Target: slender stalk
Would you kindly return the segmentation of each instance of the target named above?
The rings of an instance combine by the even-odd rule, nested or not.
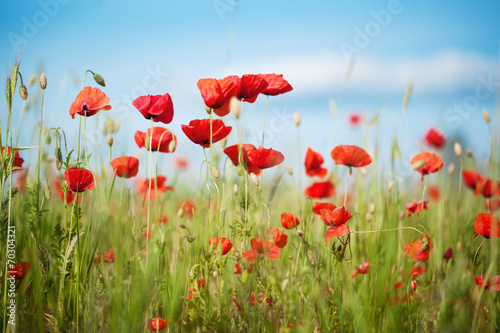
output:
[[[262,146],[264,146],[265,132],[265,123],[267,107],[268,103],[269,95],[266,95],[266,100],[265,104],[263,120],[262,135]]]

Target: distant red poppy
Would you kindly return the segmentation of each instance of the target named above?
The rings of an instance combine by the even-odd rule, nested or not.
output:
[[[240,100],[250,103],[254,103],[260,93],[266,89],[268,85],[267,81],[259,75],[245,74],[241,78],[235,75],[229,76],[225,78],[229,80],[234,83],[237,88],[236,97]]]
[[[191,217],[194,215],[195,209],[195,205],[189,201],[184,201],[179,207],[178,209],[182,209],[183,213],[183,217]]]
[[[64,191],[61,186],[61,180],[57,180],[56,182],[55,180],[54,186],[59,197],[63,200],[65,199],[65,195]],[[71,204],[73,202],[75,195],[73,191],[72,192],[69,188],[66,197],[66,202],[67,204]]]
[[[158,216],[158,221],[157,219],[158,224],[162,224],[164,225],[168,224],[169,220],[167,215],[163,214],[161,214],[159,218]]]
[[[284,248],[287,244],[287,240],[288,236],[282,232],[277,228],[272,228],[272,234],[273,240],[276,246],[281,249],[282,248]],[[297,217],[297,221],[298,223],[298,219]]]
[[[181,170],[184,170],[188,168],[189,164],[189,162],[187,158],[180,156],[176,156],[173,161],[175,167]]]
[[[328,210],[333,210],[337,207],[332,203],[326,202],[315,202],[313,205],[313,213],[321,216],[321,210],[325,209]]]
[[[334,148],[331,152],[331,156],[335,163],[340,165],[344,165],[350,167],[363,167],[370,164],[372,161],[372,159],[368,153],[363,149],[357,146],[353,145],[339,145]]]
[[[424,141],[428,146],[433,147],[438,149],[442,149],[445,146],[446,142],[446,137],[442,131],[436,128],[430,127],[427,131],[424,137]]]
[[[148,330],[151,332],[155,332],[163,330],[167,327],[169,320],[169,319],[165,321],[165,320],[159,317],[155,317],[157,318],[149,319],[148,318],[147,324]]]
[[[496,291],[500,291],[500,275],[493,276],[486,280],[487,276],[485,275],[481,276],[474,276],[474,279],[480,289],[484,287],[484,289],[488,289],[491,288]]]
[[[422,275],[426,272],[426,268],[424,267],[417,261],[412,267],[410,271],[410,278],[414,279],[417,278]]]
[[[424,175],[433,173],[437,172],[443,168],[444,162],[440,156],[432,152],[425,151],[417,154],[411,159],[410,164],[414,165],[417,163],[422,161],[424,164],[419,168],[415,170],[422,174],[422,181],[424,176]]]
[[[305,170],[306,174],[310,177],[317,176],[321,178],[325,177],[327,173],[327,169],[321,167],[324,162],[323,158],[320,154],[308,147],[305,158]]]
[[[417,202],[414,200],[411,204],[407,203],[405,203],[405,206],[408,211],[407,214],[408,218],[413,213],[419,213],[423,210],[422,209],[428,210],[428,204],[429,200],[426,200]]]
[[[271,73],[273,74],[260,74],[261,78],[262,76],[269,85],[260,93],[265,95],[274,96],[288,92],[294,89],[292,87],[283,77],[283,74],[277,74]]]
[[[247,150],[248,159],[251,165],[256,167],[260,169],[265,169],[273,167],[280,164],[284,161],[284,157],[282,153],[271,148],[267,149],[259,145],[259,148],[255,149]]]
[[[452,258],[453,258],[453,248],[451,247],[449,248],[445,251],[445,252],[443,256],[444,259],[448,260]]]
[[[300,223],[299,218],[295,216],[291,213],[286,213],[286,212],[281,214],[281,223],[284,229],[292,229],[299,225],[300,225]]]
[[[273,243],[266,240],[262,238],[255,238],[251,240],[252,250],[245,251],[242,255],[242,257],[251,262],[255,261],[258,254],[262,254],[268,258],[274,260],[279,258],[281,254],[280,248]]]
[[[198,283],[198,288],[200,289],[204,289],[206,285],[206,280],[204,279],[200,279],[199,281],[198,279],[197,285]]]
[[[232,300],[240,312],[241,310],[242,312],[242,310],[241,306],[237,298],[235,297],[233,297]]]
[[[93,263],[98,264],[100,264],[102,255],[101,252],[97,252],[96,255],[97,256],[93,259]]]
[[[241,266],[239,263],[235,263],[235,272],[234,270],[233,274],[240,274],[242,273]]]
[[[174,113],[173,103],[170,95],[167,93],[163,95],[147,95],[141,96],[136,98],[132,103],[147,120],[152,118],[154,122],[161,122],[165,124],[169,124],[172,121]]]
[[[210,119],[203,119],[199,120],[194,120],[190,121],[189,125],[181,125],[182,130],[189,139],[193,142],[202,146],[206,148],[210,147],[210,138],[211,130]],[[212,143],[217,142],[228,136],[231,131],[232,127],[230,126],[225,126],[223,121],[219,119],[212,119]]]
[[[214,113],[221,117],[227,115],[230,111],[230,101],[232,97],[236,95],[238,87],[231,81],[227,79],[221,79],[221,80],[210,78],[205,79],[200,79],[197,84],[205,104],[209,108],[213,109]]]
[[[91,171],[74,167],[67,169],[64,173],[64,177],[69,186],[69,189],[74,192],[83,192],[87,190],[94,190],[95,188],[94,177]]]
[[[364,114],[358,111],[350,111],[347,116],[347,120],[348,124],[355,127],[361,124],[365,121],[365,117]]]
[[[160,152],[169,153],[174,151],[177,144],[177,138],[172,132],[165,128],[157,126],[152,131],[150,127],[147,132],[135,131],[134,139],[139,148],[145,148],[150,151],[150,144],[153,151],[158,151],[158,147]],[[175,143],[175,147],[171,152],[171,143],[173,139]],[[149,140],[145,141],[151,137],[152,137],[152,142],[150,143]]]
[[[370,263],[369,265],[368,261],[365,261],[360,265],[355,267],[356,271],[353,273],[352,278],[354,278],[359,274],[366,274],[368,273],[370,269]]]
[[[420,239],[416,241],[411,241],[407,243],[404,250],[405,254],[409,257],[408,260],[416,261],[416,260],[424,262],[427,262],[430,256],[430,252],[432,248],[432,242],[429,236],[422,235]],[[427,236],[429,245],[425,251],[421,251],[422,249],[423,239]]]
[[[14,187],[17,187],[18,191],[22,193],[23,191],[24,193],[27,187],[28,171],[28,169],[26,168],[23,168],[14,170],[15,171],[19,170],[20,171],[16,179],[16,181],[14,185]]]
[[[115,259],[115,256],[113,248],[110,248],[109,250],[105,252],[104,257],[104,261],[109,264],[112,263],[114,263]]]
[[[478,235],[482,235],[486,238],[500,238],[500,224],[499,219],[492,215],[483,213],[476,215],[475,225],[474,226],[474,230]]]
[[[9,275],[15,279],[18,280],[23,280],[29,270],[30,266],[30,262],[21,262],[11,265],[7,265],[8,270],[7,273]]]
[[[441,199],[441,191],[439,186],[432,184],[430,184],[427,191],[434,202],[439,202]]]
[[[209,245],[212,245],[213,243],[214,248],[217,248],[218,244],[221,244],[222,250],[222,255],[224,255],[226,254],[232,249],[233,245],[227,238],[221,237],[214,237],[213,239],[209,238],[208,241]]]
[[[20,157],[19,151],[16,150],[14,153],[13,168],[15,167],[17,168],[21,168],[24,161],[24,159]],[[5,158],[4,159],[4,164],[6,167],[6,162],[9,160],[12,149],[8,146],[3,146],[5,147],[2,147],[2,153],[3,153],[6,147],[7,147],[7,153]],[[20,170],[18,169],[14,170],[12,171],[14,172]]]
[[[326,225],[330,226],[325,235],[325,246],[327,245],[328,241],[334,237],[341,237],[350,233],[349,228],[345,224],[351,217],[352,213],[350,211],[346,210],[344,206],[336,208],[332,210],[326,209],[321,209],[321,218]]]
[[[496,199],[494,200],[490,200],[488,204],[487,203],[487,207],[488,209],[489,207],[490,211],[495,211],[499,209],[500,209],[500,199]]]
[[[153,229],[151,227],[146,229],[145,229],[144,233],[144,237],[146,240],[150,240],[151,236],[152,238],[153,233]]]
[[[117,177],[130,178],[136,176],[138,172],[139,166],[139,161],[137,158],[129,156],[122,156],[116,158],[112,160],[111,164],[116,173]]]
[[[173,190],[172,186],[165,185],[167,178],[161,175],[156,177],[156,184],[155,182],[155,178],[146,179],[138,180],[136,182],[136,190],[140,197],[145,198],[145,197],[150,200],[154,200],[166,191]]]
[[[103,110],[107,111],[111,109],[111,106],[107,104],[111,101],[108,96],[98,88],[90,87],[88,86],[81,90],[72,104],[70,108],[69,113],[74,120],[75,114],[79,114],[81,116],[85,116],[89,117],[95,115],[98,111]]]
[[[481,195],[486,198],[500,196],[500,182],[492,180],[484,176],[478,172],[470,169],[465,169],[467,170],[463,170],[462,175],[465,185],[475,191],[475,195]]]
[[[328,181],[319,182],[315,182],[311,185],[305,189],[305,196],[311,198],[316,199],[327,198],[332,197],[335,193],[335,188],[331,180],[326,180]]]

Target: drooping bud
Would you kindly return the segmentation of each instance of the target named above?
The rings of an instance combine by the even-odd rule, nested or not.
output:
[[[296,232],[299,238],[300,236],[302,239],[303,235],[303,231],[299,229],[298,228]]]
[[[206,113],[210,115],[212,112],[212,108],[209,107],[205,105],[205,109]]]
[[[169,148],[168,149],[170,153],[171,153],[175,152],[176,148],[176,142],[175,140],[171,140],[169,144]]]
[[[429,248],[430,246],[429,242],[429,238],[426,236],[422,238],[422,244],[420,250],[421,254],[422,253],[426,252]]]
[[[47,86],[47,79],[45,73],[42,73],[40,76],[40,86],[42,90],[45,90]]]
[[[250,177],[255,186],[259,186],[259,181],[258,176],[253,173],[252,174],[251,172]]]
[[[28,96],[28,92],[26,86],[23,84],[21,84],[19,90],[20,95],[23,100],[27,100]]]
[[[375,208],[376,208],[374,203],[371,203],[369,207],[369,211],[371,215],[372,214],[375,212]]]
[[[370,222],[372,218],[372,215],[370,213],[366,213],[365,218],[367,222]]]
[[[60,148],[58,147],[56,147],[55,152],[56,160],[56,164],[57,170],[61,170],[62,164],[63,162],[62,157],[62,153]]]
[[[111,134],[115,133],[115,125],[112,119],[108,117],[106,120],[105,125],[103,129],[103,133],[106,134]]]
[[[213,178],[218,179],[220,177],[220,173],[218,168],[215,166],[211,166],[211,169],[210,170],[213,177]]]
[[[454,148],[455,154],[459,157],[463,156],[462,155],[462,149],[461,145],[457,142],[454,144]]]
[[[451,247],[447,249],[443,256],[444,259],[448,260],[452,258],[453,258],[453,250]]]
[[[105,81],[102,76],[96,73],[95,72],[93,76],[96,83],[97,83],[102,86],[105,87]]]
[[[448,168],[448,174],[451,175],[453,174],[455,169],[455,165],[452,163],[451,162]]]
[[[487,110],[485,109],[483,109],[483,117],[485,120],[488,125],[490,122],[490,116]]]
[[[301,121],[301,118],[300,113],[296,112],[295,112],[293,116],[293,119],[296,126],[299,126]]]
[[[109,133],[107,136],[107,143],[109,147],[112,147],[114,141],[112,136]]]
[[[417,287],[417,282],[414,280],[412,280],[411,283],[411,289],[414,291],[416,291]]]
[[[470,158],[473,158],[473,153],[471,149],[469,148],[467,148],[466,151],[466,156]]]
[[[245,171],[244,167],[240,164],[236,167],[236,171],[238,175],[239,177],[240,175],[240,177],[244,175]]]

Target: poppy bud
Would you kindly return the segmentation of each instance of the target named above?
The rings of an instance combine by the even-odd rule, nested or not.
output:
[[[212,112],[212,108],[209,107],[205,105],[205,112],[206,110],[207,114],[211,114]]]
[[[106,134],[111,134],[115,133],[115,125],[112,119],[108,117],[106,120],[105,125],[105,126],[103,129],[103,133]]]
[[[293,116],[293,119],[296,126],[299,126],[301,121],[301,117],[299,113],[297,112],[295,112]]]
[[[369,213],[366,213],[366,214],[365,218],[367,222],[370,222],[372,217],[373,216]]]
[[[234,184],[233,188],[233,192],[236,196],[238,193],[238,189],[239,191],[238,186],[237,184]]]
[[[473,158],[473,154],[471,149],[469,148],[467,148],[466,151],[466,156],[470,158]]]
[[[393,181],[389,181],[388,185],[388,189],[389,193],[393,188],[394,186],[394,182]]]
[[[303,231],[299,229],[298,228],[296,232],[298,236],[302,238],[303,236]]]
[[[42,90],[45,90],[47,86],[47,79],[45,74],[43,72],[40,76],[40,86]]]
[[[239,176],[243,176],[245,172],[245,171],[244,167],[240,164],[239,164],[236,169],[236,171],[238,175]]]
[[[19,88],[19,92],[21,97],[23,100],[27,100],[28,96],[28,92],[26,86],[23,84],[21,84]]]
[[[220,173],[218,168],[216,166],[212,166],[210,170],[212,175],[215,179],[218,179],[220,177]]]
[[[171,153],[175,152],[176,148],[176,142],[175,140],[171,140],[169,144],[169,145],[168,149],[170,153]]]
[[[184,210],[181,208],[179,208],[178,212],[177,210],[177,215],[179,218],[183,218],[184,216]],[[184,227],[185,229],[185,226],[183,225],[179,225],[179,227],[183,228]]]
[[[195,239],[197,237],[194,237],[190,235],[186,237],[187,241],[190,243],[192,243]]]
[[[443,256],[444,259],[448,260],[452,258],[453,256],[453,250],[451,247],[447,249]]]
[[[35,75],[31,75],[31,77],[30,77],[28,82],[30,86],[33,86],[36,81],[36,79]]]
[[[426,161],[427,160],[419,160],[414,163],[410,165],[413,170],[417,170],[421,168],[425,165]]]
[[[225,149],[227,142],[227,137],[226,137],[221,140],[220,141],[220,145],[222,149]]]
[[[96,82],[97,83],[102,86],[105,87],[105,82],[102,76],[98,74],[94,73],[93,77]]]
[[[483,117],[485,120],[488,125],[490,122],[490,116],[487,110],[485,109],[483,109]]]
[[[60,148],[58,147],[57,146],[55,150],[56,162],[57,160],[56,165],[57,169],[60,170],[62,165],[62,153]]]
[[[375,208],[376,208],[374,203],[371,203],[369,207],[369,213],[372,214],[375,212]]]
[[[426,252],[429,248],[430,246],[429,242],[429,238],[426,236],[422,238],[422,244],[420,250],[421,254],[422,253]]]
[[[46,128],[43,128],[42,132],[45,137],[46,135],[46,144],[48,144],[48,146],[51,142],[51,138],[52,137],[48,136],[47,135],[48,132]]]
[[[455,154],[459,157],[463,156],[462,155],[462,149],[461,145],[457,142],[454,144],[454,148]]]
[[[451,175],[453,174],[455,169],[455,165],[452,163],[451,162],[448,168],[448,174]]]
[[[259,186],[259,181],[258,176],[256,176],[253,172],[252,174],[251,172],[250,177],[255,186]]]
[[[291,176],[293,175],[293,171],[292,167],[288,164],[287,163],[286,169],[287,173]]]
[[[113,138],[109,133],[107,136],[107,144],[111,147],[112,147],[114,140],[113,142]]]
[[[238,119],[240,114],[240,108],[238,100],[236,97],[232,97],[230,101],[230,108],[232,112],[236,119]]]
[[[417,282],[414,280],[412,280],[411,283],[411,289],[414,291],[416,291],[417,287]]]

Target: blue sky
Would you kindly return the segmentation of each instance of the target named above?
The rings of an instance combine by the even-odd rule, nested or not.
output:
[[[486,92],[483,81],[497,82],[499,69],[500,3],[496,1],[443,1],[409,0],[376,2],[263,0],[154,1],[132,2],[93,0],[83,2],[67,0],[9,1],[0,4],[0,58],[4,64],[5,74],[15,60],[18,40],[25,43],[21,68],[25,79],[43,68],[50,82],[46,94],[46,121],[49,126],[62,126],[69,132],[77,131],[78,124],[68,116],[69,106],[79,91],[83,74],[87,68],[99,73],[106,79],[107,87],[103,89],[111,99],[110,117],[122,119],[123,128],[117,138],[123,153],[132,155],[138,152],[131,135],[136,129],[145,130],[149,124],[128,102],[142,93],[157,94],[170,93],[174,101],[175,111],[174,121],[168,126],[179,136],[179,153],[189,155],[200,154],[198,147],[188,141],[179,128],[191,119],[207,117],[195,82],[200,78],[235,74],[275,72],[284,74],[294,88],[293,92],[272,99],[269,104],[270,116],[284,122],[286,130],[276,129],[267,142],[278,150],[293,151],[289,137],[294,134],[293,123],[282,120],[296,112],[302,113],[301,135],[304,149],[309,145],[326,155],[336,143],[362,144],[363,131],[345,126],[345,114],[354,108],[372,116],[381,106],[386,106],[381,123],[381,138],[386,152],[394,131],[401,140],[403,150],[409,153],[415,150],[425,129],[431,125],[441,127],[450,138],[460,136],[465,145],[484,153],[488,138],[481,115],[483,107],[494,114],[495,92],[491,91],[466,113],[454,111],[453,107],[474,99],[478,85]],[[258,136],[264,105],[262,98],[252,105],[244,105],[249,140]],[[406,86],[411,80],[415,88],[404,122],[401,113],[401,103]],[[344,77],[350,61],[345,53],[346,45],[356,49],[353,69],[348,80]],[[26,115],[21,128],[31,131],[38,111]],[[339,109],[336,118],[330,117],[329,102],[334,99]],[[31,145],[31,135],[21,134],[20,145]],[[6,118],[6,104],[0,103],[0,118]],[[102,125],[106,116],[100,115],[97,121]]]

